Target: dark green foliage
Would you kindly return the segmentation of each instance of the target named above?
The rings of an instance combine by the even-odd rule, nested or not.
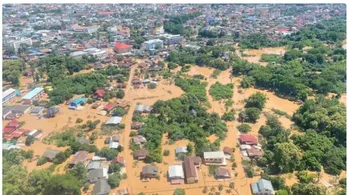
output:
[[[30,135],[28,135],[25,141],[25,145],[28,146],[29,146],[34,143],[35,139],[35,137]]]
[[[202,80],[205,79],[204,75],[200,74],[193,75],[193,78],[196,79]]]
[[[11,83],[16,86],[20,85],[19,80],[20,76],[25,67],[25,65],[24,61],[18,60],[4,60],[3,63],[2,72],[2,76],[3,80]]]
[[[115,158],[113,157],[116,157],[118,153],[118,151],[117,150],[106,147],[103,147],[98,153],[99,156],[104,157],[108,160],[111,160]]]
[[[47,158],[45,157],[40,157],[38,160],[36,165],[39,166],[43,165],[43,164],[47,163]]]
[[[232,98],[233,92],[233,87],[234,87],[232,83],[224,85],[218,82],[214,83],[209,90],[209,93],[213,98],[215,100],[227,99]]]
[[[68,100],[73,97],[73,94],[92,94],[97,88],[104,87],[106,86],[108,81],[107,82],[106,76],[103,75],[99,73],[88,73],[86,74],[81,74],[74,76],[64,78],[54,77],[53,83],[54,87],[52,91],[48,93],[50,98],[49,106],[50,105],[56,105],[62,103],[67,100]]]
[[[262,110],[264,108],[266,101],[266,95],[265,95],[262,93],[258,92],[254,94],[249,97],[246,101],[245,108],[249,108],[254,107],[260,109],[258,110]]]
[[[240,86],[243,88],[249,88],[253,86],[254,85],[254,81],[253,77],[245,76],[244,75],[241,81]]]
[[[117,107],[112,111],[112,115],[114,116],[118,116],[121,117],[127,114],[127,110],[121,107]]]
[[[291,188],[292,194],[295,195],[307,195],[311,194],[320,195],[326,195],[324,187],[320,186],[321,185],[311,183],[307,184],[302,184],[302,183],[300,184],[294,184]]]
[[[251,166],[247,166],[249,167],[244,168],[247,176],[249,178],[253,178],[255,173],[252,167]]]
[[[234,121],[235,119],[235,115],[234,111],[228,111],[230,112],[226,112],[222,115],[221,119],[227,121]]]
[[[207,101],[206,93],[205,89],[207,85],[207,83],[203,82],[198,81],[200,80],[194,79],[185,79],[180,77],[175,79],[175,85],[179,86],[185,92],[193,95],[201,101]]]
[[[57,165],[62,163],[66,161],[72,153],[72,150],[69,148],[67,149],[63,152],[58,153],[53,161],[53,163]]]
[[[263,62],[274,63],[278,64],[282,62],[282,57],[278,55],[274,54],[265,54],[265,53],[261,55],[261,57],[260,61]]]
[[[202,14],[198,12],[194,12],[196,13],[178,15],[172,16],[170,16],[168,21],[165,21],[164,26],[164,30],[169,33],[174,34],[179,34],[184,35],[185,33],[183,24],[185,24],[188,20],[193,19]]]
[[[121,167],[120,166],[119,164],[110,164],[108,171],[109,174],[117,172],[119,172]]]
[[[163,155],[164,156],[169,156],[170,155],[170,151],[169,150],[164,150]]]
[[[243,133],[247,133],[251,131],[251,126],[247,124],[240,124],[242,125],[238,125],[237,128],[239,132]]]
[[[116,92],[116,96],[118,99],[122,99],[125,95],[125,94],[124,90],[120,89]]]
[[[48,182],[43,193],[45,195],[79,195],[81,194],[80,189],[81,184],[78,180],[78,179],[73,176],[69,174],[66,174],[62,175],[52,175],[52,176]]]
[[[82,120],[84,119],[78,118],[76,119],[76,123],[80,123],[84,121]]]
[[[252,107],[250,108],[246,108],[243,112],[242,110],[239,114],[239,121],[242,122],[248,122],[255,123],[260,117],[261,111],[257,108]]]
[[[142,115],[138,113],[134,113],[132,119],[133,122],[144,122],[144,119]]]
[[[87,169],[82,163],[77,163],[79,164],[76,164],[73,168],[68,171],[67,172],[67,173],[72,175],[78,179],[80,183],[85,183],[87,179],[88,170]]]
[[[275,47],[280,45],[279,42],[275,41],[269,40],[266,35],[258,33],[254,33],[246,36],[241,39],[240,43],[240,47],[244,49],[257,49],[265,47]]]
[[[168,68],[171,70],[176,68],[179,66],[175,64],[176,63],[170,62],[168,64]]]
[[[185,195],[186,193],[185,194],[185,189],[180,188],[176,188],[173,194],[174,195]]]
[[[155,89],[157,86],[157,84],[153,83],[149,83],[148,86],[149,89]]]

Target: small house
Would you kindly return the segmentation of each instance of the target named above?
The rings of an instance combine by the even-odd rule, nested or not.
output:
[[[218,179],[229,179],[231,178],[231,174],[229,170],[230,169],[219,167],[217,169],[216,167],[215,174],[215,178]]]
[[[109,113],[111,113],[114,108],[116,107],[115,104],[112,103],[108,103],[108,104],[104,106],[104,110],[108,112]]]
[[[124,158],[120,156],[116,156],[112,161],[113,164],[119,164],[121,166],[125,166],[126,162]]]
[[[79,97],[81,98],[78,98],[72,101],[69,106],[69,109],[73,109],[73,110],[77,109],[77,107],[83,104],[85,104],[87,99],[83,97]]]
[[[43,154],[42,156],[46,158],[47,158],[48,161],[52,162],[55,158],[61,151],[57,150],[50,149],[46,149],[46,150]]]
[[[96,182],[94,186],[92,195],[93,194],[94,195],[109,195],[111,190],[111,188],[107,181],[105,179],[102,179],[97,181]]]
[[[275,193],[274,189],[273,188],[272,184],[269,180],[263,179],[261,179],[256,182],[251,184],[251,188],[252,192],[253,195],[274,195]]]
[[[109,148],[112,149],[119,149],[117,148],[121,145],[117,142],[112,141],[112,142],[109,143]]]
[[[105,124],[106,125],[117,125],[121,123],[122,119],[122,117],[114,116],[110,118]]]
[[[145,105],[139,104],[137,106],[136,104],[135,111],[133,112],[138,113],[147,113],[151,112],[152,108],[153,107]]]
[[[79,163],[81,163],[86,166],[87,164],[86,165],[88,158],[88,151],[79,151],[75,153],[72,159],[69,164],[71,166],[73,166]]]
[[[40,115],[43,111],[43,107],[34,107],[30,113],[30,115]]]
[[[135,159],[140,160],[144,160],[147,156],[149,152],[147,150],[141,149],[142,150],[135,151],[133,155]]]
[[[141,80],[137,78],[133,78],[132,81],[132,85],[135,86],[139,86],[143,83],[142,82]]]
[[[102,89],[97,89],[94,93],[94,94],[95,99],[102,100],[100,99],[104,99],[103,98],[106,93],[106,91]]]
[[[89,146],[90,142],[90,141],[82,137],[77,137],[76,140],[78,143],[83,144],[88,144]]]
[[[131,129],[139,129],[144,126],[144,123],[142,122],[133,122],[131,125]]]
[[[230,159],[233,154],[233,148],[229,147],[225,147],[223,148],[223,152],[224,154],[226,159]]]
[[[251,148],[246,150],[247,153],[250,158],[257,158],[262,157],[264,153],[263,150],[259,147],[255,146],[251,146]]]
[[[258,143],[258,142],[257,138],[251,135],[244,134],[240,134],[239,136],[239,140],[240,144],[253,145],[257,145]]]
[[[87,178],[90,183],[95,183],[99,180],[106,179],[108,178],[107,170],[106,169],[106,174],[103,168],[98,168],[100,169],[96,169],[90,170],[88,172],[88,178]]]
[[[48,108],[46,114],[46,115],[48,118],[52,118],[56,116],[57,113],[59,113],[59,107],[55,106]]]
[[[172,185],[173,184],[179,184],[183,183],[185,176],[184,178],[184,173],[182,165],[171,165],[170,167],[169,165],[168,172],[168,177]]]
[[[138,136],[134,136],[132,139],[133,141],[136,145],[140,145],[147,142],[146,138],[140,135],[136,135]]]
[[[215,151],[213,152],[204,152],[204,162],[207,164],[213,164],[226,165],[226,161],[224,153],[221,151]]]
[[[158,177],[159,172],[158,171],[158,167],[151,165],[147,165],[142,168],[141,177],[144,179],[149,179]]]
[[[180,146],[178,147],[177,147],[175,151],[176,153],[176,155],[183,153],[185,154],[189,151],[187,151],[187,147],[185,146]]]
[[[130,107],[130,105],[129,101],[125,100],[118,100],[116,104],[117,104],[117,107],[120,107],[125,109],[129,107]]]
[[[103,165],[101,161],[94,161],[92,158],[92,160],[88,166],[88,168],[87,166],[88,170],[98,169],[102,169],[103,167]]]

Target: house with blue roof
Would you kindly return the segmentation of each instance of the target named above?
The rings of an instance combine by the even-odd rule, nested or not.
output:
[[[263,179],[261,179],[256,182],[251,184],[251,188],[252,192],[253,195],[275,195],[275,192],[273,188],[272,184],[269,180]]]
[[[73,109],[74,110],[79,106],[82,104],[85,104],[87,100],[87,98],[81,97],[80,98],[74,99],[70,104],[68,107],[69,109]]]
[[[34,102],[32,101],[38,100],[43,96],[45,92],[44,93],[44,88],[40,87],[38,87],[34,89],[25,95],[22,99],[23,104],[30,105]]]

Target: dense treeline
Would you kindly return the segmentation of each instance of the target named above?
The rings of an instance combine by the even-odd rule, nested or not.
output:
[[[164,30],[169,33],[176,34],[184,35],[185,32],[184,25],[188,20],[193,19],[201,15],[201,13],[199,12],[195,12],[195,13],[179,15],[175,16],[171,16],[167,17],[170,19],[168,21],[164,22]]]
[[[25,67],[25,65],[24,61],[20,60],[5,60],[3,61],[2,74],[2,78],[5,79],[3,80],[11,83],[14,85],[18,86],[20,81],[19,79],[21,74]]]
[[[60,104],[67,100],[68,100],[73,97],[73,94],[91,94],[98,88],[107,86],[108,82],[106,76],[99,73],[89,73],[85,74],[82,74],[70,77],[67,77],[63,79],[59,80],[54,79],[52,83],[54,87],[52,91],[48,93],[50,98],[49,106],[50,105],[55,105]]]
[[[315,101],[307,100],[298,110],[293,116],[295,123],[306,133],[302,135],[294,135],[289,138],[290,131],[283,128],[277,117],[271,115],[267,116],[267,123],[260,128],[259,133],[264,137],[263,146],[265,155],[257,161],[259,166],[263,167],[266,172],[271,174],[307,170],[320,172],[323,166],[324,171],[330,174],[339,175],[341,171],[346,169],[345,161],[346,157],[345,136],[346,132],[345,109],[343,105],[339,104],[337,100],[332,100],[321,98]]]
[[[153,111],[146,120],[143,128],[144,134],[148,141],[145,146],[150,152],[148,162],[158,161],[159,163],[162,159],[161,146],[162,135],[167,132],[170,139],[173,140],[188,139],[194,142],[196,155],[202,155],[204,151],[218,150],[220,141],[224,139],[226,135],[225,134],[227,130],[225,123],[223,123],[219,116],[215,113],[210,114],[200,105],[200,101],[193,95],[190,93],[179,98],[172,99],[167,101],[157,101],[153,106]],[[205,137],[216,134],[219,139],[215,142],[211,144]]]
[[[288,97],[289,99],[296,100],[300,100],[304,101],[310,93],[309,87],[319,93],[327,94],[329,92],[340,94],[345,93],[345,85],[344,83],[346,79],[345,65],[345,61],[337,62],[323,69],[323,71],[319,74],[306,71],[304,69],[299,61],[293,60],[279,66],[277,65],[269,65],[265,67],[255,64],[249,63],[244,60],[235,60],[233,67],[233,75],[247,75],[249,78],[249,82],[244,81],[244,85],[251,84],[258,88],[270,89],[279,95]]]
[[[231,51],[235,50],[232,47],[228,46],[209,46],[211,47],[206,46],[208,47],[203,47],[196,51],[192,49],[186,48],[182,48],[176,51],[172,51],[167,58],[167,61],[176,63],[182,66],[186,64],[195,64],[199,66],[206,66],[215,68],[221,70],[225,70],[231,67],[231,62],[228,60],[222,60],[221,58],[225,52]]]
[[[280,43],[279,41],[273,41],[268,39],[266,35],[259,33],[255,33],[243,37],[241,38],[239,46],[243,49],[257,49],[265,47],[275,47],[284,45],[284,43]]]
[[[3,150],[3,194],[10,195],[18,194],[35,195],[56,195],[60,194],[81,195],[80,188],[82,186],[82,182],[86,179],[87,175],[87,169],[83,166],[78,166],[67,173],[62,175],[53,175],[54,166],[51,166],[49,169],[35,170],[28,174],[27,169],[21,165],[24,160],[29,160],[33,158],[33,152],[16,149],[11,150]],[[78,168],[83,168],[78,171],[74,171]]]
[[[53,56],[50,55],[41,59],[37,64],[37,65],[40,69],[40,71],[45,72],[46,72],[48,77],[48,81],[54,81],[54,79],[59,80],[63,79],[67,74],[71,75],[75,72],[78,72],[86,68],[87,64],[87,61],[83,59],[78,59],[68,56],[65,55]]]

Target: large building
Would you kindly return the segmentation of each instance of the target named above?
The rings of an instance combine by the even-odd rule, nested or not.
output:
[[[145,44],[146,50],[151,50],[159,48],[162,48],[163,46],[163,41],[159,39],[153,39],[155,40],[151,40],[144,42]]]
[[[23,104],[29,104],[29,105],[33,103],[33,101],[38,100],[43,96],[44,92],[44,88],[40,87],[38,87],[34,89],[28,93],[22,98]]]
[[[10,101],[14,98],[16,97],[16,90],[12,88],[10,88],[8,89],[4,91],[3,90],[2,99],[2,103],[5,104]]]
[[[114,46],[114,50],[118,53],[126,53],[131,51],[132,47],[131,45],[128,45],[124,43],[120,42],[116,42]]]
[[[185,175],[186,179],[186,182],[189,184],[198,182],[199,177],[198,174],[198,170],[196,170],[200,167],[201,161],[202,160],[198,157],[185,157],[184,160],[184,164],[183,162]]]
[[[32,46],[32,39],[30,38],[23,38],[25,39],[17,40],[10,41],[6,44],[10,47],[14,48],[16,52],[17,50],[18,52],[18,49],[22,46],[20,45],[25,44],[31,46]]]
[[[253,195],[274,195],[275,193],[274,189],[273,188],[272,184],[269,180],[261,179],[260,180],[256,182],[251,184],[251,188],[252,192]]]

